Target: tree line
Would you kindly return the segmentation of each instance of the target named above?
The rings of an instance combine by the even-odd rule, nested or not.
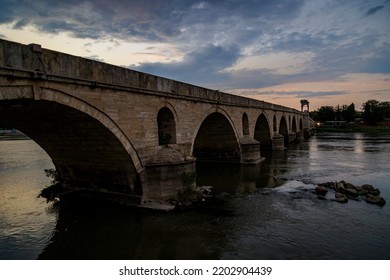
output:
[[[356,118],[360,118],[364,121],[369,124],[374,124],[385,121],[386,119],[390,118],[390,102],[387,101],[383,102],[373,99],[371,99],[362,104],[361,111],[357,111],[353,102],[349,105],[337,105],[336,107],[330,106],[322,106],[317,110],[310,112],[310,117],[314,120],[318,122],[335,121],[339,121],[354,122]]]

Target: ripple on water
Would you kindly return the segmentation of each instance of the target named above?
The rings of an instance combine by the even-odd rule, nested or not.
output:
[[[36,258],[40,253],[42,258],[163,259],[333,259],[390,259],[390,213],[388,205],[382,207],[352,200],[345,205],[327,200],[320,200],[312,193],[316,183],[345,180],[356,185],[367,183],[379,188],[386,200],[390,201],[389,175],[390,167],[387,153],[390,143],[385,140],[379,143],[381,149],[374,153],[369,150],[375,147],[373,137],[368,145],[365,141],[350,139],[319,139],[315,137],[301,145],[291,145],[287,151],[266,155],[267,159],[259,165],[246,168],[233,166],[227,169],[219,168],[207,168],[214,183],[221,183],[216,190],[230,194],[215,203],[202,208],[166,214],[117,208],[71,208],[61,207],[57,209],[51,208],[36,196],[46,183],[42,170],[49,167],[42,163],[42,155],[33,156],[30,152],[29,158],[14,162],[18,169],[10,168],[0,169],[0,199],[13,197],[0,205],[0,258]],[[25,141],[19,149],[21,158],[29,148]],[[9,150],[0,144],[0,162]],[[21,161],[36,167],[30,169],[18,167]],[[266,187],[270,191],[268,195],[262,194]],[[317,145],[324,145],[331,148],[323,149]],[[11,172],[17,172],[17,176],[11,176]],[[295,196],[295,193],[308,195]],[[56,238],[50,239],[54,233]],[[340,145],[348,147],[343,149]]]

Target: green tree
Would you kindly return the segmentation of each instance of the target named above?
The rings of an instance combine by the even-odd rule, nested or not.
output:
[[[349,106],[345,105],[343,105],[343,109],[342,114],[343,120],[350,122],[354,121],[356,113],[355,107],[354,103],[351,103]]]
[[[310,111],[309,114],[310,118],[311,118],[316,121],[319,121],[318,116],[318,110],[314,110],[316,111]]]
[[[362,104],[363,116],[364,121],[365,121],[370,124],[374,124],[377,122],[383,121],[384,117],[383,113],[383,109],[378,100],[371,99]]]
[[[386,118],[390,118],[390,102],[381,102],[380,105],[382,108],[383,117]]]
[[[340,105],[337,105],[335,109],[334,108],[335,112],[335,116],[334,120],[340,121],[345,119],[343,119],[343,113],[342,115],[345,106],[344,104],[341,108]]]
[[[324,122],[328,121],[332,121],[335,120],[336,115],[334,107],[330,106],[321,106],[317,111],[317,117],[316,121]]]

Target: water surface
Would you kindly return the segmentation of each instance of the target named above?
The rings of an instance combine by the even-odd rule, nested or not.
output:
[[[163,213],[139,209],[101,204],[65,204],[55,207],[37,196],[42,188],[51,182],[43,173],[43,169],[53,167],[50,159],[32,140],[14,140],[0,141],[0,259],[234,259],[390,259],[390,163],[390,134],[379,135],[332,133],[316,134],[309,142],[291,145],[287,151],[262,153],[267,159],[258,166],[199,164],[197,168],[199,185],[213,185],[218,199],[203,203],[201,207],[169,213]],[[383,207],[351,200],[345,205],[328,200],[320,200],[311,192],[318,182],[345,180],[357,185],[371,184],[380,189],[388,204]]]

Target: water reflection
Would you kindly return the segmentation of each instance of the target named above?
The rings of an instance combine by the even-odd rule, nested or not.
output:
[[[357,133],[356,132],[354,141],[355,145],[355,153],[358,155],[360,155],[364,153],[364,135],[361,133]]]
[[[266,160],[259,165],[247,166],[224,164],[197,164],[198,185],[212,185],[217,198],[203,203],[201,207],[168,213],[162,213],[101,203],[65,203],[55,207],[35,197],[49,179],[44,177],[42,170],[51,166],[40,154],[29,154],[29,160],[8,155],[0,157],[0,175],[8,180],[1,180],[0,197],[4,203],[0,207],[0,258],[81,259],[390,259],[390,209],[387,204],[382,208],[359,201],[350,201],[344,205],[329,201],[318,200],[311,192],[317,182],[344,180],[356,184],[369,183],[380,189],[384,198],[390,203],[390,190],[388,186],[390,170],[389,154],[390,150],[390,134],[377,138],[367,135],[339,135],[325,134],[316,136],[308,142],[290,146],[286,151],[271,152],[261,151]],[[14,151],[28,151],[34,148],[28,142],[18,147],[17,143],[4,145],[0,142],[1,152],[9,151],[8,146],[13,145]],[[21,171],[28,171],[27,165],[35,166],[28,177]],[[31,200],[24,209],[23,203],[24,199]],[[20,214],[12,208],[21,207]],[[17,165],[19,161],[26,164]]]
[[[39,256],[40,259],[216,259],[220,258],[220,252],[224,245],[226,229],[222,227],[221,220],[224,216],[229,215],[228,211],[218,211],[214,212],[211,210],[206,213],[201,211],[180,213],[175,212],[167,213],[152,212],[148,210],[101,204],[83,204],[62,205],[59,210],[59,217],[54,236],[50,243]],[[211,240],[217,241],[210,244]]]
[[[226,192],[230,194],[234,194],[251,193],[263,188],[272,188],[281,185],[286,179],[285,174],[287,173],[289,161],[288,154],[286,151],[265,151],[261,154],[266,157],[260,164],[254,165],[244,165],[228,163],[207,163],[205,162],[197,163],[197,185],[204,185],[213,186],[213,192],[217,194]]]
[[[12,140],[2,141],[0,140],[0,246],[0,259],[26,259],[35,258],[42,248],[50,239],[51,231],[55,224],[56,216],[51,206],[42,199],[37,198],[39,192],[42,187],[49,183],[49,180],[43,175],[42,170],[52,166],[51,160],[42,150],[37,144],[30,140]]]
[[[275,208],[273,199],[261,200],[255,195],[260,195],[259,190],[281,185],[286,181],[280,175],[287,171],[288,153],[282,152],[270,153],[262,164],[244,166],[232,164],[201,163],[197,165],[198,185],[212,185],[217,198],[204,202],[201,206],[183,211],[168,213],[158,213],[136,208],[131,208],[102,204],[87,203],[83,202],[76,204],[63,204],[59,209],[59,216],[54,235],[50,243],[39,256],[40,259],[185,259],[222,259],[230,247],[229,240],[230,236],[234,236],[243,224],[250,223],[251,217],[240,217],[237,221],[237,202],[242,199],[246,200],[243,204],[248,205],[247,199],[251,200],[252,210],[258,211],[257,217],[267,216],[267,220],[282,219],[280,211]],[[251,192],[255,196],[248,196]]]

